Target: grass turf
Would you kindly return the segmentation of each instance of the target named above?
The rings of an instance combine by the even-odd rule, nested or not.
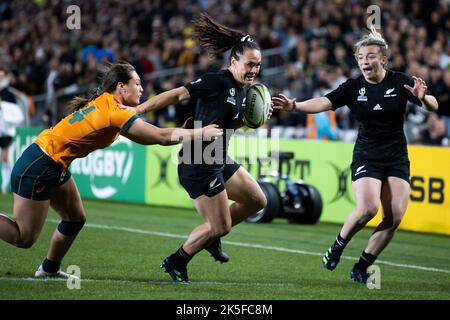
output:
[[[321,256],[333,241],[341,226],[334,224],[320,223],[313,226],[289,224],[284,220],[276,219],[272,224],[255,224],[243,223],[235,227],[230,234],[223,238],[223,249],[231,256],[230,263],[218,264],[204,251],[198,254],[189,265],[190,285],[178,285],[171,282],[169,276],[160,269],[161,261],[181,245],[185,236],[202,221],[193,210],[187,210],[106,202],[84,201],[88,219],[87,223],[63,262],[63,270],[70,265],[79,265],[81,272],[81,290],[69,290],[65,281],[39,281],[32,278],[35,270],[45,256],[51,235],[58,221],[57,215],[51,210],[37,243],[28,250],[15,248],[4,242],[0,242],[0,299],[139,299],[154,300],[165,299],[182,300],[189,299],[210,300],[249,300],[358,299],[450,299],[450,259],[448,252],[450,237],[399,231],[392,242],[382,254],[377,263],[381,270],[381,290],[373,290],[349,280],[349,271],[363,249],[372,230],[368,228],[361,231],[349,244],[337,269],[331,272],[321,266]],[[12,197],[0,195],[0,212],[10,214],[12,209]],[[438,269],[421,270],[421,267]]]

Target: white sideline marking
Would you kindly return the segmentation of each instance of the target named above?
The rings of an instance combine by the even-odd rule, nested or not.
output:
[[[207,285],[211,285],[218,286],[216,285],[227,286],[246,286],[250,285],[252,286],[275,287],[289,287],[294,285],[290,283],[271,283],[249,282],[228,282],[206,281],[196,281],[193,283],[188,283],[189,286]],[[122,284],[130,284],[134,285],[138,284],[151,285],[179,285],[171,281],[170,281],[135,280],[107,279],[80,278],[81,283],[90,282],[106,282]],[[23,278],[19,277],[7,277],[0,277],[0,281],[20,281],[43,282],[67,282],[67,279],[58,279],[50,278],[44,279],[40,278],[26,277]]]
[[[187,236],[169,233],[138,229],[121,227],[87,223],[85,226],[93,228],[110,230],[123,231],[133,233],[138,233],[166,237],[186,239]],[[259,244],[246,243],[229,241],[222,241],[222,243],[235,246],[254,248],[258,248],[268,250],[300,254],[306,255],[321,256],[324,254],[322,253],[313,252],[307,251],[273,246],[267,246]],[[425,271],[438,272],[450,274],[450,270],[431,267],[428,267],[413,265],[396,263],[388,261],[382,260],[376,260],[377,264],[383,264],[396,267],[414,269]],[[341,258],[349,260],[358,260],[358,258],[351,257],[347,256],[342,256]],[[55,223],[59,223],[59,220],[51,219],[46,220]]]

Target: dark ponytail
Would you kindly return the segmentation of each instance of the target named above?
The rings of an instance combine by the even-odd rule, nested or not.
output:
[[[127,62],[123,61],[118,62],[113,64],[109,63],[106,64],[106,69],[101,79],[101,86],[94,89],[88,97],[81,97],[77,96],[72,99],[68,106],[70,113],[74,112],[80,109],[86,105],[90,101],[96,98],[105,92],[111,93],[115,91],[118,83],[121,82],[127,84],[132,77],[131,73],[136,70],[132,65]]]
[[[200,45],[204,50],[213,55],[217,55],[231,49],[230,58],[230,62],[232,57],[238,60],[246,48],[260,50],[258,43],[249,35],[241,31],[230,28],[220,24],[213,20],[210,16],[205,13],[202,13],[199,18],[193,21],[194,31],[194,35],[198,40]]]

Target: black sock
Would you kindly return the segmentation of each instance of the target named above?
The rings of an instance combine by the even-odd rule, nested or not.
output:
[[[363,251],[358,262],[355,266],[357,268],[361,270],[367,270],[368,267],[374,263],[377,257],[369,253],[367,253],[364,251]]]
[[[60,264],[62,263],[58,262],[52,261],[45,258],[42,264],[42,267],[45,272],[52,273],[56,273],[60,268]]]
[[[220,238],[217,238],[217,239],[213,241],[210,245],[208,245],[205,249],[209,251],[212,250],[214,250],[219,246],[220,242]]]
[[[338,234],[334,243],[334,246],[336,246],[340,248],[342,251],[345,248],[349,241],[350,240],[347,240],[341,237],[340,234]]]
[[[172,265],[176,268],[181,267],[185,267],[189,262],[192,258],[183,248],[182,245],[175,253],[170,256],[170,261]]]

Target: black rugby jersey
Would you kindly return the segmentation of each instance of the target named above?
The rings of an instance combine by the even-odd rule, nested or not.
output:
[[[191,159],[191,163],[197,164],[204,166],[206,160],[206,164],[211,165],[211,160],[214,160],[213,167],[221,167],[225,162],[227,155],[227,150],[228,144],[234,130],[242,126],[243,112],[246,94],[246,88],[242,87],[235,80],[231,72],[227,69],[216,72],[207,73],[195,80],[185,85],[192,99],[197,99],[197,103],[194,115],[194,121],[200,121],[201,127],[211,124],[216,124],[224,130],[224,137],[213,142],[197,140],[183,145],[181,156],[185,153],[184,161],[188,158],[185,154],[190,146]],[[214,159],[202,157],[199,153],[201,149],[203,155],[212,155]]]
[[[358,135],[355,145],[353,157],[368,160],[381,161],[385,163],[408,160],[406,136],[404,135],[403,124],[407,100],[421,106],[420,100],[410,93],[403,85],[407,84],[413,87],[414,81],[403,73],[387,70],[385,77],[379,84],[368,83],[362,75],[355,79],[349,79],[334,90],[325,96],[331,101],[333,110],[346,105],[350,108],[360,124]]]

